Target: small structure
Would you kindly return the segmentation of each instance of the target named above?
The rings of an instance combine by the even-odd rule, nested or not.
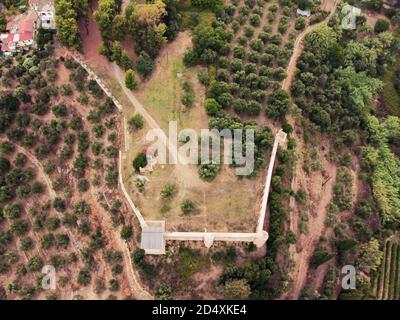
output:
[[[151,254],[156,255],[165,254],[165,221],[147,221],[145,226],[142,226],[141,243],[141,249],[145,250],[145,254]]]
[[[18,16],[12,21],[7,24],[7,29],[8,33],[4,33],[0,35],[0,39],[1,51],[5,56],[10,56],[17,52],[21,52],[25,50],[29,50],[33,46],[36,29],[36,20],[31,16]]]
[[[305,10],[297,9],[297,12],[296,12],[298,16],[309,17],[311,16],[311,12],[307,10]]]
[[[44,29],[54,30],[56,29],[55,16],[55,10],[54,1],[52,0],[29,0],[29,4],[31,9],[36,12],[36,13],[38,17],[40,26]]]

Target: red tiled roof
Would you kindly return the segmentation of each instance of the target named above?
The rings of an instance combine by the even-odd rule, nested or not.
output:
[[[2,45],[1,47],[1,51],[6,52],[7,52],[11,51],[7,45]]]
[[[29,32],[22,32],[19,36],[19,41],[22,41],[33,40],[33,33]]]
[[[6,43],[12,43],[14,40],[14,34],[9,34],[8,37],[3,41]]]
[[[33,27],[34,22],[33,19],[29,18],[25,19],[23,19],[19,22],[19,26],[18,31],[22,33],[23,32],[33,32],[34,30],[34,25]]]

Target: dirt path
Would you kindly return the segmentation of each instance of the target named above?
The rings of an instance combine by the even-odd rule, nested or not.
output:
[[[291,196],[290,203],[290,228],[298,237],[297,244],[290,247],[290,251],[296,266],[291,274],[292,280],[292,287],[290,291],[281,297],[284,299],[298,299],[302,289],[306,282],[309,271],[309,267],[310,259],[316,247],[325,228],[325,221],[327,214],[326,206],[328,205],[331,199],[336,175],[336,167],[326,160],[325,156],[326,154],[325,148],[318,150],[318,156],[324,170],[320,173],[314,172],[310,176],[303,170],[304,156],[304,152],[307,152],[307,147],[303,141],[302,130],[296,126],[296,118],[292,115],[288,115],[288,121],[294,129],[293,137],[296,142],[296,161],[291,188],[294,192],[300,189],[305,189],[308,197],[310,218],[308,223],[309,229],[308,235],[299,235],[299,222],[300,216],[303,212],[298,208],[295,198]],[[336,10],[337,0],[328,0],[323,4],[324,8],[329,8],[331,12],[325,20],[317,24],[307,27],[296,39],[292,56],[287,67],[287,76],[282,83],[282,89],[290,94],[290,88],[296,72],[297,61],[301,54],[303,49],[302,42],[305,36],[319,26],[328,22]]]
[[[293,53],[288,65],[287,70],[287,76],[282,83],[282,89],[288,92],[290,91],[291,84],[294,78],[296,70],[297,61],[301,54],[303,49],[303,45],[302,42],[305,36],[319,26],[327,23],[333,15],[335,13],[338,1],[336,0],[326,0],[323,6],[330,10],[330,14],[326,19],[319,23],[309,26],[300,33],[295,42]]]
[[[169,164],[176,163],[174,170],[178,173],[177,175],[184,188],[187,187],[192,187],[195,185],[202,185],[204,184],[197,175],[197,171],[192,168],[192,166],[185,165],[185,159],[183,159],[178,151],[178,147],[175,140],[169,141],[167,134],[162,130],[157,122],[147,110],[143,104],[138,100],[131,90],[126,87],[124,81],[124,73],[120,67],[114,63],[112,65],[114,76],[118,82],[124,93],[134,107],[136,112],[142,115],[149,127],[149,129],[154,129],[158,130],[158,134],[161,141],[160,141],[167,151],[167,160]],[[124,136],[130,137],[129,129],[124,126]]]
[[[105,214],[105,223],[103,223],[103,227],[112,233],[113,237],[112,237],[118,247],[122,249],[123,259],[125,266],[124,270],[126,270],[129,283],[129,285],[136,299],[145,300],[152,300],[153,296],[143,287],[139,281],[140,277],[134,269],[132,264],[131,255],[127,242],[122,240],[118,229],[111,227],[113,223],[109,214]],[[104,199],[109,207],[111,207],[109,202],[105,193],[103,192]]]

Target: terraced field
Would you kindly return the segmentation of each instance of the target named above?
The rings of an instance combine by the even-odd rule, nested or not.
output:
[[[379,273],[375,280],[374,285],[374,292],[379,300],[400,300],[400,284],[399,280],[400,266],[400,249],[399,240],[396,238],[390,238],[385,243],[384,259]]]

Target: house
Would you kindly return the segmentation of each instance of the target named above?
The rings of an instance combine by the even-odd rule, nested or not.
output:
[[[36,29],[37,24],[35,19],[33,15],[24,16],[20,15],[20,16],[15,17],[15,19],[7,24],[7,29],[8,33],[2,33],[0,36],[0,49],[4,56],[8,56],[12,55],[17,52],[21,52],[25,50],[29,50],[34,44],[34,40]]]
[[[56,28],[55,17],[55,10],[54,1],[50,0],[29,0],[29,4],[31,9],[37,14],[39,21],[41,27],[45,29],[55,30]]]
[[[309,17],[311,16],[311,12],[307,10],[305,10],[297,9],[297,14],[298,16]]]

